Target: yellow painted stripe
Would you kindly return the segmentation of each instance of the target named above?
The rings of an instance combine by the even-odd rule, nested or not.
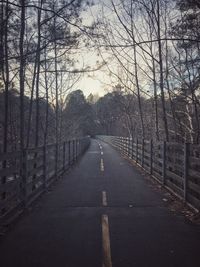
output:
[[[102,233],[103,257],[102,267],[112,267],[111,251],[110,242],[109,224],[108,220],[108,216],[106,215],[102,215]]]
[[[103,206],[107,206],[107,196],[106,191],[102,191],[102,202]]]
[[[100,166],[100,170],[103,171],[104,171],[104,164],[103,159],[101,159]]]

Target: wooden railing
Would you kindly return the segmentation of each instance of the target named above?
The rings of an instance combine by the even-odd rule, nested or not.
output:
[[[123,154],[132,159],[165,186],[169,188],[186,202],[192,205],[199,210],[200,208],[200,145],[196,145],[187,143],[185,144],[165,142],[155,142],[142,139],[135,139],[122,137],[110,136],[97,136],[102,140],[113,145],[115,147]]]
[[[80,139],[69,140],[60,144],[53,144],[32,149],[25,150],[22,152],[16,152],[0,154],[0,175],[1,179],[0,190],[0,222],[4,223],[14,217],[26,207],[43,192],[44,192],[53,181],[77,161],[78,157],[81,156],[88,147],[90,143],[90,137],[85,137]]]

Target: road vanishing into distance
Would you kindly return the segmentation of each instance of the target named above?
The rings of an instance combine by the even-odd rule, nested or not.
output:
[[[89,149],[76,165],[57,182],[27,211],[21,217],[1,239],[0,246],[0,267],[112,267],[200,267],[200,226],[187,221],[181,214],[171,212],[166,201],[164,193],[155,189],[153,184],[147,179],[133,166],[109,145],[93,138]]]

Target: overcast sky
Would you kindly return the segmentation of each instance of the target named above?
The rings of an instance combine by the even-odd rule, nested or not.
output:
[[[107,68],[105,65],[102,69],[94,72],[89,73],[85,73],[79,81],[75,86],[75,89],[81,89],[87,97],[90,93],[96,94],[97,93],[101,96],[105,94],[112,87],[111,84],[111,79],[108,74]],[[83,23],[85,25],[90,25],[98,16],[101,12],[102,5],[103,1],[96,0],[96,1],[95,5],[91,7],[86,11],[82,13]],[[90,66],[91,70],[96,68],[96,64],[97,60],[100,64],[102,60],[101,56],[97,56],[98,52],[99,51],[93,50],[95,51],[88,51],[87,49],[81,53],[81,57],[80,61],[84,61],[84,66]],[[106,58],[105,53],[104,56]]]

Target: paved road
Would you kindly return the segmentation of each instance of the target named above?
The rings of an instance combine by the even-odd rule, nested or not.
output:
[[[41,197],[30,211],[24,215],[1,241],[0,248],[0,266],[7,267],[110,267],[200,267],[200,227],[187,222],[182,216],[171,213],[163,199],[163,195],[152,188],[151,184],[136,170],[113,149],[108,145],[94,139],[88,151],[76,166],[46,194]]]

